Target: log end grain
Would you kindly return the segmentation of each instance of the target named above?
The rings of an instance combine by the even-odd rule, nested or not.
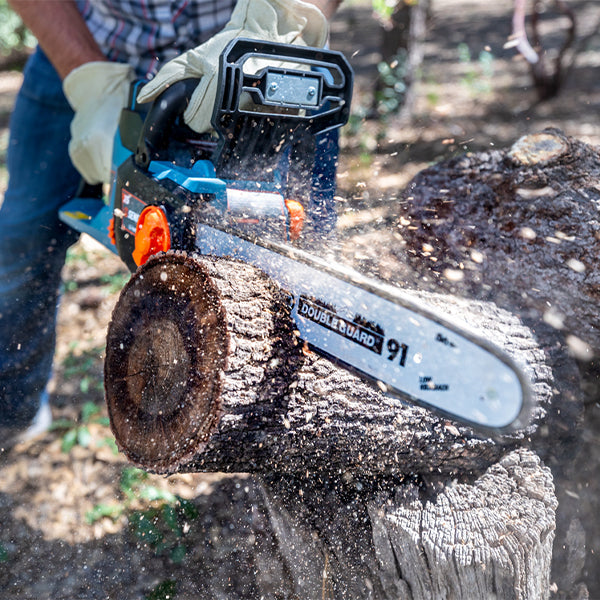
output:
[[[526,166],[547,164],[558,160],[569,152],[569,145],[567,139],[560,132],[548,130],[542,132],[526,135],[522,137],[513,144],[507,155],[517,164]]]
[[[134,464],[155,472],[172,472],[205,443],[219,420],[223,369],[227,366],[228,338],[225,314],[218,293],[201,264],[181,254],[170,253],[155,256],[144,265],[123,289],[108,329],[105,368],[105,390],[111,425],[118,446]]]

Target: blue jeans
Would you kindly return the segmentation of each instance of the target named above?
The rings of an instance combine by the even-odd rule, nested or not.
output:
[[[38,48],[25,67],[24,80],[11,117],[7,162],[9,182],[0,211],[0,425],[18,428],[28,425],[40,406],[40,398],[50,376],[55,345],[56,310],[66,249],[77,240],[77,235],[58,220],[57,211],[59,206],[75,195],[81,179],[68,157],[69,128],[73,113],[63,94],[60,78],[44,54]]]

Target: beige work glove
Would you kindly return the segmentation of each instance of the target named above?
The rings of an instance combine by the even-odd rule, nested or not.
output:
[[[167,88],[177,81],[189,78],[201,78],[184,113],[184,121],[196,132],[203,133],[211,129],[211,119],[215,102],[220,55],[229,42],[240,37],[307,46],[323,47],[327,39],[328,25],[324,16],[316,6],[299,0],[239,0],[226,27],[207,42],[184,53],[166,64],[159,71],[155,78],[144,86],[138,96],[138,102],[146,102],[154,99]]]
[[[69,144],[69,154],[74,165],[88,183],[92,184],[109,182],[111,173],[112,148],[122,108],[126,107],[131,82],[134,76],[132,68],[125,64],[106,61],[86,63],[70,72],[64,80],[63,89],[66,97],[75,113],[71,126],[71,140]]]

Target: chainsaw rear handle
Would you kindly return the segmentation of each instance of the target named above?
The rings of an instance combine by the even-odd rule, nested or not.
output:
[[[156,98],[145,119],[135,152],[135,162],[140,168],[147,169],[151,161],[160,158],[161,153],[169,147],[173,128],[179,116],[183,114],[188,105],[192,95],[200,80],[199,78],[191,78],[178,81],[171,85]]]
[[[256,117],[257,113],[293,129],[301,124],[314,136],[345,124],[349,116],[353,83],[352,69],[343,54],[331,50],[242,38],[237,38],[226,47],[220,56],[219,83],[212,120],[213,127],[226,139],[236,130],[238,121],[247,117]],[[256,72],[246,72],[245,65],[251,60],[266,64]],[[251,106],[248,110],[240,101],[244,93],[251,98]]]

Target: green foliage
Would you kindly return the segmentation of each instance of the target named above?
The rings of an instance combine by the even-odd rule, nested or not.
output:
[[[84,426],[78,426],[80,427],[75,427],[67,431],[64,435],[62,440],[61,449],[64,453],[70,452],[74,446],[78,445],[85,448],[89,447],[91,440],[91,435],[88,428]]]
[[[92,391],[103,392],[103,381],[99,374],[95,368],[101,355],[104,351],[104,347],[97,347],[81,352],[77,352],[78,342],[76,341],[70,342],[69,351],[62,364],[64,370],[63,375],[65,379],[79,379],[79,384],[80,392],[85,395]]]
[[[86,265],[92,265],[94,261],[90,253],[80,244],[75,244],[67,250],[65,262],[67,266],[72,266],[81,261]]]
[[[427,101],[431,106],[435,106],[439,103],[440,99],[440,96],[438,92],[435,91],[431,91],[426,94]]]
[[[184,534],[182,517],[183,512],[179,506],[164,503],[159,506],[140,511],[134,511],[129,517],[130,530],[139,543],[149,547],[158,555],[167,555],[173,563],[181,563],[187,554],[187,547],[181,542]]]
[[[103,274],[100,278],[101,282],[106,288],[106,293],[111,294],[119,292],[124,286],[130,278],[130,273],[119,272],[114,274]]]
[[[92,524],[104,518],[109,518],[113,520],[116,520],[123,514],[125,507],[119,504],[107,504],[101,503],[94,506],[94,508],[86,513],[86,520],[88,524]]]
[[[121,489],[126,499],[126,504],[131,504],[134,500],[139,499],[152,503],[151,507],[141,510],[135,510],[128,517],[130,530],[139,543],[149,546],[156,554],[167,555],[175,563],[181,562],[188,551],[182,542],[184,534],[185,523],[196,518],[198,514],[196,507],[190,502],[165,490],[148,484],[148,473],[133,467],[128,467],[123,470],[121,477]]]
[[[132,500],[135,498],[136,494],[148,478],[148,473],[135,467],[127,467],[123,469],[120,480],[120,488],[127,499]]]
[[[175,580],[168,579],[158,584],[150,593],[145,596],[145,600],[169,600],[175,598],[177,591],[177,584]]]
[[[346,135],[353,137],[360,134],[364,125],[366,119],[367,111],[361,106],[359,105],[354,107],[349,117],[348,123],[343,127],[342,132]]]
[[[145,471],[132,467],[124,467],[120,479],[120,490],[123,495],[123,501],[117,504],[97,504],[85,517],[90,524],[104,518],[117,519],[126,514],[130,531],[139,544],[149,547],[155,554],[166,556],[174,563],[181,563],[188,552],[183,539],[190,522],[198,517],[198,511],[193,503],[178,496],[148,483],[149,476]],[[142,500],[150,505],[142,509],[135,508]]]
[[[97,261],[97,253],[88,250],[81,244],[76,244],[67,250],[65,262],[66,266],[74,270],[83,267],[95,265]],[[123,270],[115,273],[103,273],[99,275],[99,280],[102,290],[105,295],[110,295],[120,291],[131,276],[128,271]],[[64,282],[64,287],[67,292],[73,292],[79,289],[81,282],[73,280],[68,280]],[[86,282],[82,285],[89,285],[90,282]],[[90,283],[96,284],[95,281]]]
[[[398,2],[403,0],[372,0],[372,4],[373,10],[378,17],[383,20],[388,21],[391,17],[393,13],[395,7]]]
[[[92,440],[92,436],[89,429],[89,424],[96,423],[106,426],[110,424],[108,418],[101,415],[101,408],[92,402],[86,402],[82,408],[79,423],[66,419],[59,419],[54,421],[50,430],[65,430],[62,437],[61,449],[64,453],[68,453],[77,445],[86,448],[90,447]],[[107,443],[104,439],[102,443]],[[116,451],[116,444],[114,446]]]
[[[408,71],[408,54],[404,49],[389,62],[382,61],[378,65],[378,69],[381,87],[375,94],[375,98],[377,105],[377,111],[382,117],[397,112],[403,104],[407,89],[406,79]]]
[[[0,54],[6,55],[15,50],[20,50],[26,47],[33,47],[35,44],[35,39],[31,33],[25,28],[19,16],[11,9],[6,0],[0,0]]]
[[[494,56],[488,50],[482,50],[479,54],[477,60],[473,60],[470,50],[466,43],[461,43],[457,48],[459,62],[465,65],[466,69],[461,81],[461,83],[470,89],[474,94],[483,93],[489,93],[492,89],[492,81],[494,74]]]

